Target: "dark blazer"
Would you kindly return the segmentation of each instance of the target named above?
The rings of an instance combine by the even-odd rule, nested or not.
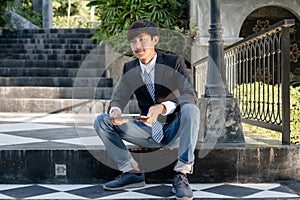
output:
[[[155,103],[153,101],[141,76],[141,69],[139,65],[139,60],[135,59],[132,61],[124,64],[123,75],[114,89],[110,107],[117,106],[123,110],[134,93],[135,95],[142,115],[146,115],[151,106],[166,101],[173,101],[177,106],[175,112],[169,115],[165,118],[160,116],[159,122],[167,123],[171,122],[180,109],[180,105],[187,103],[196,104],[197,100],[196,95],[189,76],[186,69],[186,65],[183,58],[177,55],[173,55],[162,53],[157,50],[157,59],[155,67],[154,84],[155,82]]]

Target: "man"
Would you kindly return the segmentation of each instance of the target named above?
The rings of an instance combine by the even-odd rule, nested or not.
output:
[[[109,190],[119,190],[136,187],[143,187],[145,184],[145,178],[144,174],[125,146],[123,140],[127,141],[142,147],[159,148],[164,147],[177,142],[179,143],[178,154],[178,161],[174,168],[174,179],[172,183],[173,187],[172,191],[176,193],[176,199],[193,199],[193,194],[188,182],[186,174],[193,173],[194,151],[196,145],[199,126],[200,114],[198,107],[196,105],[197,99],[186,70],[186,66],[184,61],[180,56],[165,54],[158,51],[155,48],[159,40],[159,30],[155,23],[145,20],[140,20],[133,23],[128,29],[127,38],[130,43],[132,51],[137,58],[131,62],[125,63],[123,70],[123,75],[118,84],[114,90],[109,110],[109,114],[101,114],[96,118],[94,126],[96,131],[103,142],[109,155],[117,164],[119,169],[123,173],[114,180],[103,185],[104,189]],[[126,105],[134,93],[138,103],[141,113],[144,117],[137,120],[129,120],[111,117],[121,116],[123,109]]]

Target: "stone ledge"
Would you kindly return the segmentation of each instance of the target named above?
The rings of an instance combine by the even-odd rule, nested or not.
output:
[[[201,158],[199,157],[201,150],[197,148],[195,152],[196,157],[193,174],[188,176],[191,183],[217,183],[221,182],[256,183],[286,180],[300,180],[300,159],[300,148],[292,145],[293,146],[271,147],[253,147],[249,148],[245,147],[227,147],[220,147],[211,149],[207,155]],[[1,163],[0,174],[1,182],[8,184],[14,183],[87,183],[102,182],[114,178],[119,172],[112,168],[108,167],[97,159],[94,154],[109,163],[115,168],[114,164],[110,160],[105,150],[86,150],[70,149],[68,150],[1,150]],[[157,182],[167,182],[171,180],[173,176],[172,171],[175,161],[163,168],[155,171],[150,171],[146,173],[147,181],[152,183]],[[157,162],[153,160],[145,159],[140,149],[132,149],[138,162],[142,168],[147,168],[150,162]],[[177,154],[177,149],[165,149],[161,150],[158,160],[176,158]],[[64,164],[67,168],[67,174],[64,178],[55,176],[55,164]]]

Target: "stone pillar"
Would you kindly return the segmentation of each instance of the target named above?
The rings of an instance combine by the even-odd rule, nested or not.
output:
[[[43,24],[43,28],[52,28],[52,8],[53,10],[52,4],[52,0],[33,0],[33,10],[42,14]]]
[[[200,124],[199,136],[198,138],[199,142],[204,143],[214,144],[219,143],[244,143],[244,139],[243,130],[241,122],[241,115],[238,100],[234,98],[199,98],[199,107],[201,111]]]
[[[229,94],[227,86],[224,58],[224,51],[222,35],[223,31],[220,19],[220,11],[219,0],[210,0],[211,18],[211,23],[209,31],[210,35],[209,46],[209,54],[207,74],[207,80],[204,97],[199,100],[199,106],[202,113],[201,118],[199,136],[199,141],[211,143],[244,143],[244,139],[241,122],[241,118],[238,100],[233,98],[231,94]]]
[[[33,10],[42,14],[42,7],[43,3],[42,0],[33,0],[32,5],[33,3]]]
[[[42,0],[43,2],[42,11],[43,9],[43,28],[52,28],[52,8],[53,10],[52,4],[52,0]]]

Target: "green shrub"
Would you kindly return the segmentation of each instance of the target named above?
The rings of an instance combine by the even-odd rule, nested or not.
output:
[[[187,31],[189,35],[196,34],[189,29],[189,19],[188,12],[189,6],[188,1],[184,0],[121,0],[117,1],[113,0],[93,0],[87,6],[97,6],[100,14],[99,19],[101,23],[97,32],[93,37],[99,41],[106,40],[119,34],[128,28],[130,24],[137,20],[142,19],[147,19],[156,22],[159,27],[167,28],[175,30],[175,29],[182,30],[185,34]]]
[[[41,27],[43,26],[42,22],[43,24],[42,18],[42,14],[33,10],[31,3],[31,2],[28,1],[28,4],[23,4],[22,9],[20,9],[16,10],[17,13],[39,27]]]
[[[300,144],[300,87],[295,87],[291,86],[290,89],[290,115],[291,143],[296,144]],[[281,133],[274,131],[255,126],[254,126],[247,124],[242,125],[245,129],[255,133],[270,137],[274,139],[281,140]],[[248,97],[246,98],[250,98],[250,95],[254,100],[254,97],[258,97],[259,94],[261,98],[262,101],[263,99],[264,98],[268,98],[267,90],[265,90],[265,94],[263,96],[262,91],[263,90],[258,90],[258,87],[262,87],[262,83],[255,83],[256,86],[255,91],[260,91],[260,93],[254,94],[249,88],[254,87],[250,85],[252,84],[244,84],[239,87],[244,87],[244,89],[248,88]],[[270,85],[264,84],[264,87],[267,88],[271,87]],[[274,93],[277,93],[277,89],[275,89]],[[243,105],[244,110],[247,106]],[[248,104],[248,109],[252,106],[249,106]],[[241,99],[244,97],[240,97]],[[277,110],[274,111],[277,112]]]

